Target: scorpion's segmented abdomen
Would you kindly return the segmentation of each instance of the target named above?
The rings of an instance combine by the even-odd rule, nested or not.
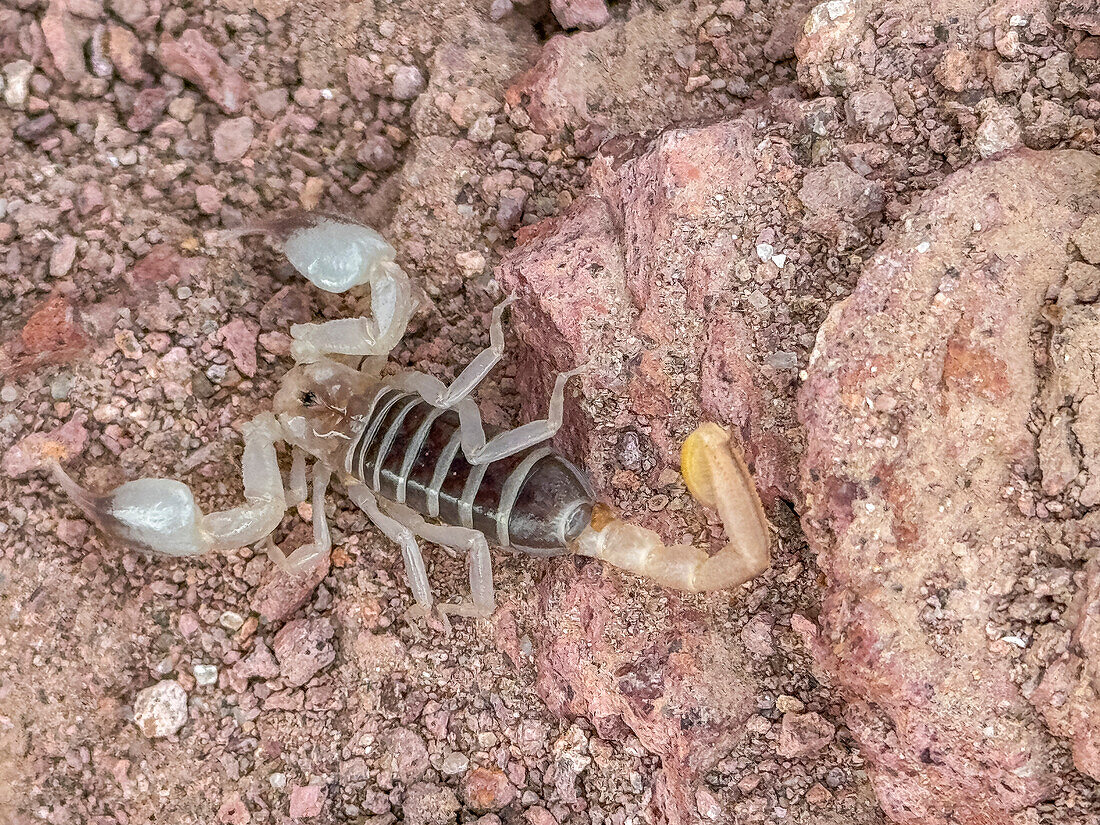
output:
[[[363,427],[348,454],[346,469],[386,499],[399,502],[426,516],[448,524],[481,530],[492,543],[546,556],[564,551],[589,523],[594,500],[582,473],[571,463],[542,444],[489,464],[471,465],[462,453],[458,415],[456,411],[436,408],[417,395],[389,387],[378,394]]]

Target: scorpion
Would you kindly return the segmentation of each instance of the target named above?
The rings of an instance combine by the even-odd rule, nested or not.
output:
[[[597,500],[585,472],[547,445],[562,425],[565,385],[580,369],[559,374],[553,387],[547,417],[507,430],[486,429],[471,394],[504,355],[503,314],[515,295],[494,306],[489,333],[490,342],[449,385],[426,373],[408,370],[384,378],[382,368],[420,303],[392,248],[377,231],[343,216],[301,212],[229,232],[231,236],[265,234],[300,274],[323,290],[338,294],[360,285],[369,286],[370,315],[292,326],[290,353],[296,364],[283,377],[272,407],[245,424],[242,468],[244,504],[204,515],[187,484],[169,478],[140,478],[100,495],[80,486],[54,459],[47,462],[57,483],[108,536],[142,550],[182,557],[258,544],[286,572],[307,573],[331,551],[332,539],[325,512],[325,497],[334,474],[371,522],[401,549],[415,606],[410,611],[414,618],[436,612],[449,628],[448,614],[487,618],[495,609],[490,544],[543,558],[569,553],[596,558],[674,589],[699,592],[733,588],[769,567],[769,526],[747,466],[721,426],[705,422],[684,441],[680,469],[691,496],[719,513],[729,543],[714,555],[690,545],[666,546],[656,532],[624,521]],[[469,602],[435,604],[418,539],[469,555]],[[289,508],[306,501],[312,480],[313,541],[285,555],[269,538]],[[285,487],[276,447],[288,446],[292,457]]]

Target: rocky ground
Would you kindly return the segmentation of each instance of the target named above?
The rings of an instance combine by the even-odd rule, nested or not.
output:
[[[1100,821],[1099,437],[1096,404],[1100,270],[1100,10],[1086,0],[684,2],[229,0],[8,0],[0,9],[0,822],[11,823],[585,823],[1072,823]],[[500,608],[488,623],[406,624],[409,595],[398,553],[338,492],[329,498],[335,552],[310,578],[289,579],[252,548],[188,561],[142,556],[105,541],[31,464],[47,433],[75,473],[93,488],[148,474],[184,479],[208,511],[239,500],[240,425],[266,407],[286,366],[290,323],[364,312],[364,295],[319,295],[261,242],[226,243],[215,233],[288,208],[344,211],[381,229],[428,299],[392,360],[450,378],[487,340],[488,311],[506,290],[519,294],[509,325],[510,356],[480,396],[484,417],[500,426],[540,414],[555,373],[582,363],[558,445],[589,470],[603,498],[670,539],[720,542],[718,526],[691,503],[677,473],[677,445],[702,418],[730,426],[749,459],[776,532],[773,569],[735,593],[685,597],[593,563],[494,556]],[[429,575],[442,595],[462,593],[465,563],[433,548]],[[308,540],[311,508],[297,507],[275,536],[286,550]]]

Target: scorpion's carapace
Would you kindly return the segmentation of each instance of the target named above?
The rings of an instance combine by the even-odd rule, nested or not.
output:
[[[415,304],[407,276],[394,261],[394,251],[374,230],[341,218],[305,215],[271,222],[265,226],[300,272],[320,287],[338,292],[361,283],[371,287],[372,316],[291,327],[296,365],[284,378],[271,413],[261,414],[246,427],[243,466],[245,505],[205,515],[185,485],[168,479],[141,479],[100,496],[83,489],[54,464],[59,483],[107,532],[132,545],[172,555],[189,555],[266,540],[271,557],[290,571],[306,569],[331,548],[324,501],[331,473],[346,485],[349,496],[386,535],[402,547],[413,595],[422,610],[432,609],[433,599],[418,538],[470,553],[471,602],[440,605],[440,612],[487,616],[494,608],[490,544],[540,556],[572,552],[598,558],[680,590],[707,591],[736,586],[766,569],[769,562],[768,525],[747,468],[719,426],[705,423],[685,441],[682,457],[683,474],[694,497],[719,511],[730,543],[714,557],[692,546],[665,546],[656,533],[621,521],[596,502],[585,474],[547,445],[562,424],[565,383],[577,370],[557,377],[546,418],[507,431],[486,433],[471,393],[504,354],[502,315],[511,298],[494,308],[489,344],[449,386],[427,374],[409,371],[383,378],[380,363],[403,334]],[[313,458],[314,542],[285,557],[268,539],[287,509],[307,497],[306,456]],[[285,488],[275,452],[279,441],[292,447],[290,481]]]

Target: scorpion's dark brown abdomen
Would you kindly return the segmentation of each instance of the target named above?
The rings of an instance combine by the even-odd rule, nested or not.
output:
[[[586,480],[577,467],[542,444],[503,459],[481,465],[471,465],[465,460],[460,443],[458,412],[436,408],[416,395],[390,388],[380,392],[362,430],[348,453],[347,469],[383,498],[402,503],[423,515],[448,524],[481,530],[492,544],[548,555],[564,551],[589,523],[594,502]]]

